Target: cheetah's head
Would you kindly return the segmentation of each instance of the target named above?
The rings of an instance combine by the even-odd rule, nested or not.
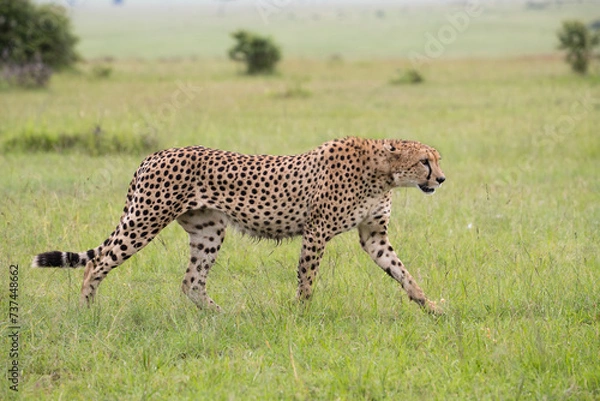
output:
[[[445,176],[439,165],[441,157],[437,150],[433,148],[415,141],[393,140],[388,140],[384,142],[384,151],[387,152],[387,159],[393,183],[395,187],[417,187],[427,194],[433,194],[441,185],[445,180]]]

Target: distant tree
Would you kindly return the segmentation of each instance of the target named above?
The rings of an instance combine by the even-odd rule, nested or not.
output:
[[[398,70],[398,75],[389,81],[391,85],[415,84],[423,83],[424,77],[418,70],[414,69],[409,69],[403,73],[402,70]]]
[[[48,81],[34,75],[40,73],[48,78],[50,69],[57,70],[72,66],[80,58],[74,48],[78,40],[72,32],[71,24],[64,8],[54,4],[34,4],[29,0],[0,0],[0,66],[4,71],[3,75],[5,79],[13,80],[16,84],[35,85]]]
[[[269,37],[262,37],[244,30],[239,30],[231,34],[237,42],[229,51],[229,56],[232,60],[246,63],[246,70],[247,74],[253,74],[270,73],[274,72],[276,63],[281,59],[281,53],[279,48]]]
[[[588,69],[590,60],[592,57],[593,48],[600,43],[600,38],[598,34],[591,31],[583,22],[576,20],[567,20],[563,22],[562,28],[558,31],[559,49],[567,50],[566,61],[570,64],[573,71],[580,74],[586,74]]]

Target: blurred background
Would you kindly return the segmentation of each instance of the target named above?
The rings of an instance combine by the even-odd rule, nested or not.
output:
[[[81,148],[93,153],[104,153],[99,141],[107,136],[116,147],[147,151],[163,146],[193,143],[199,126],[204,128],[203,143],[212,144],[212,128],[217,128],[227,137],[238,136],[252,144],[253,125],[261,115],[271,119],[259,121],[265,126],[276,125],[261,133],[270,136],[287,130],[284,140],[294,141],[296,129],[306,135],[320,130],[319,139],[353,133],[350,121],[365,116],[371,125],[363,128],[362,135],[403,135],[403,130],[428,129],[429,118],[417,118],[403,102],[409,99],[424,117],[454,88],[439,83],[456,83],[463,91],[470,85],[487,86],[493,81],[476,82],[486,74],[511,81],[514,73],[562,75],[561,68],[572,69],[573,75],[587,77],[584,86],[598,81],[599,0],[462,1],[399,1],[215,0],[181,1],[135,0],[66,0],[49,2],[17,0],[0,4],[0,90],[9,91],[19,88],[51,88],[49,93],[11,92],[0,127],[0,148],[10,151],[76,148],[81,141]],[[18,109],[18,104],[26,105],[30,97],[45,101],[52,92],[54,101],[49,109]],[[393,128],[380,116],[388,110],[397,113]],[[63,90],[78,94],[79,101],[72,97],[56,102]],[[454,93],[454,108],[468,99],[458,92]],[[495,98],[506,104],[515,101],[516,96]],[[502,85],[491,85],[490,91],[503,91]],[[367,116],[376,108],[379,116]],[[243,115],[252,108],[252,116]]]
[[[556,32],[562,21],[568,19],[580,19],[592,25],[600,26],[598,1],[537,0],[411,1],[323,0],[187,0],[123,0],[114,2],[94,0],[63,0],[63,4],[71,15],[76,33],[82,38],[79,48],[85,58],[111,57],[128,58],[206,57],[222,59],[231,43],[229,34],[236,29],[244,28],[271,36],[281,45],[288,57],[322,58],[339,57],[354,59],[388,58],[407,58],[413,53],[424,53],[430,45],[432,55],[440,57],[470,57],[557,54]]]

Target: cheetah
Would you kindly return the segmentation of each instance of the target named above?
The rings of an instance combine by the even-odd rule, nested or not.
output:
[[[55,251],[38,254],[33,261],[33,267],[85,267],[81,296],[81,305],[90,305],[100,284],[110,271],[142,249],[167,225],[176,220],[189,235],[190,258],[181,289],[200,308],[221,309],[206,293],[207,274],[215,262],[229,225],[250,236],[278,241],[296,236],[303,236],[297,274],[298,279],[297,298],[303,300],[310,298],[326,244],[336,235],[357,228],[361,246],[380,268],[399,283],[411,299],[429,313],[441,313],[436,304],[426,297],[395,252],[388,237],[392,198],[391,189],[398,187],[417,187],[426,194],[432,194],[446,179],[439,166],[440,154],[433,148],[415,141],[388,139],[367,139],[348,137],[327,142],[306,153],[290,156],[248,155],[196,146],[163,150],[148,156],[137,169],[129,186],[125,206],[119,223],[109,237],[98,247],[79,253]]]

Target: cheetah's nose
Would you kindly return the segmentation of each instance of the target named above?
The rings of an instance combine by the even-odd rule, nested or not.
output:
[[[437,177],[436,180],[439,184],[442,184],[446,179],[446,178],[442,176],[443,177]]]

